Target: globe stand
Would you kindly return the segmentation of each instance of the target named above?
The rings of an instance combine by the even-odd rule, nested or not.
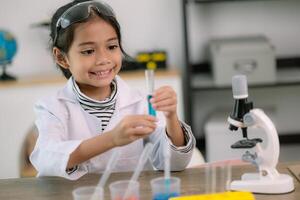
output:
[[[2,73],[0,77],[0,81],[7,81],[16,80],[16,78],[6,73],[6,64],[3,64],[2,67],[3,68]]]

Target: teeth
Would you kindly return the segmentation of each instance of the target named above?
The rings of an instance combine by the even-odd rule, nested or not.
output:
[[[106,70],[105,71],[101,71],[93,72],[98,76],[103,76],[109,74],[110,70]]]

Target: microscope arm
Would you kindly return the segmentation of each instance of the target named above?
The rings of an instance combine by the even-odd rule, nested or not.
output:
[[[278,162],[279,156],[279,141],[277,132],[275,127],[273,123],[267,115],[260,109],[252,109],[250,112],[245,115],[244,116],[244,123],[247,127],[251,126],[255,126],[259,127],[263,129],[267,136],[265,142],[267,143],[264,148],[259,144],[256,145],[256,151],[261,163],[259,165],[260,171],[264,171],[268,173],[270,174],[268,175],[275,175],[275,177],[278,173],[276,169],[276,166]]]

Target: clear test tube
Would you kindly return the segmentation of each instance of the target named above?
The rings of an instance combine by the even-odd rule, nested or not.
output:
[[[217,176],[216,171],[216,167],[215,165],[211,163],[207,163],[205,167],[205,193],[208,194],[215,193],[216,191],[216,180]]]
[[[230,187],[232,180],[232,167],[230,162],[228,162],[230,161],[226,162],[225,168],[226,172],[226,181],[225,185],[226,183],[225,187],[226,191],[230,191]]]
[[[152,97],[154,90],[154,70],[148,70],[150,69],[146,70],[145,71],[146,83],[147,91],[148,95],[147,93],[148,109],[148,111],[149,115],[156,116],[156,112],[151,103],[150,100]]]
[[[227,172],[228,174],[227,167],[227,161],[226,163],[219,166],[219,175],[217,175],[218,177],[218,192],[223,192],[227,191],[227,179],[228,177]]]
[[[205,193],[207,194],[221,192],[229,191],[232,177],[232,170],[231,165],[229,161],[225,161],[224,163],[220,165],[221,164],[210,163],[206,164],[205,169]]]

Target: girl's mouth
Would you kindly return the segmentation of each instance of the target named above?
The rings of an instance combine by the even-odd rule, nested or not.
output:
[[[91,78],[102,79],[109,77],[111,74],[113,69],[112,68],[110,69],[100,71],[90,72],[89,73],[89,74]]]

